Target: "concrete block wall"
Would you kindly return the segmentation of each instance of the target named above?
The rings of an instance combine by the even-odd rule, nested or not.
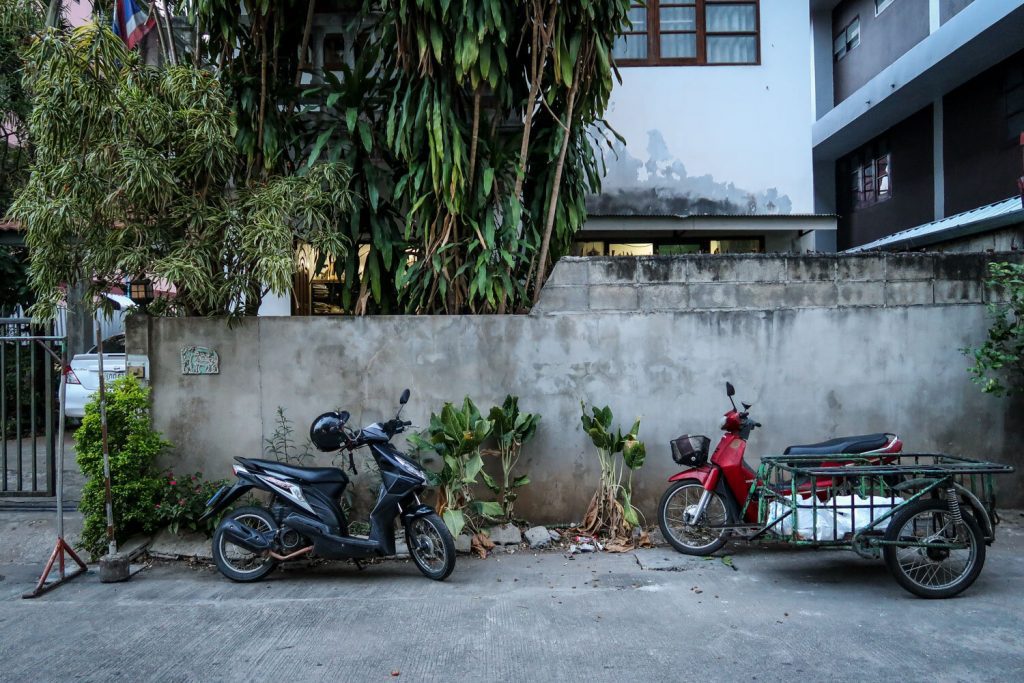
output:
[[[890,307],[988,303],[994,294],[984,289],[988,262],[997,259],[1022,260],[1024,254],[957,254],[929,252],[834,255],[734,255],[620,258],[616,257],[564,258],[556,265],[534,313],[609,312],[651,312],[681,310],[765,310],[842,307]]]
[[[987,397],[970,381],[962,348],[982,343],[990,320],[985,304],[1000,297],[982,285],[988,260],[1021,260],[1021,255],[778,256],[564,259],[557,266],[536,310],[527,316],[260,317],[231,326],[217,319],[129,319],[128,351],[150,356],[154,422],[176,446],[163,465],[228,477],[233,456],[260,456],[274,431],[277,407],[285,408],[300,443],[312,418],[328,409],[347,408],[358,425],[393,416],[402,388],[411,387],[413,397],[403,414],[422,427],[445,401],[457,402],[469,394],[483,410],[516,393],[523,409],[543,415],[536,438],[526,446],[519,466],[534,482],[522,490],[516,511],[537,523],[579,521],[600,473],[593,447],[580,426],[579,401],[610,406],[623,426],[642,416],[640,437],[648,443],[647,465],[634,477],[635,501],[653,524],[658,500],[676,469],[667,442],[683,433],[704,433],[717,440],[717,422],[728,407],[723,382],[731,380],[764,428],[753,433],[747,452],[751,463],[792,443],[811,443],[844,434],[891,431],[901,434],[908,452],[948,452],[1016,464],[1018,473],[999,480],[1001,504],[1024,506],[1024,400]],[[210,346],[220,355],[220,375],[181,375],[180,352],[184,345]],[[371,479],[362,467],[355,487],[360,501],[369,504]],[[332,465],[331,455],[320,455],[315,464]]]

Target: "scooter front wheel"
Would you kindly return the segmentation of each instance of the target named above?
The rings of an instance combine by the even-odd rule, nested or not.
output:
[[[437,514],[431,513],[414,519],[407,524],[406,531],[407,546],[412,557],[420,571],[428,578],[439,581],[447,578],[454,569],[456,559],[455,544],[450,532],[445,524]]]
[[[709,555],[720,549],[727,541],[725,529],[710,528],[730,525],[732,516],[728,504],[718,492],[711,492],[707,506],[699,519],[692,519],[692,515],[705,491],[702,485],[694,481],[682,481],[674,483],[663,495],[658,508],[659,525],[665,539],[678,551],[685,554],[704,556]]]

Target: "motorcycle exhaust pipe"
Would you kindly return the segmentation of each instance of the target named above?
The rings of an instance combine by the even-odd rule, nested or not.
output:
[[[271,541],[262,534],[232,519],[223,523],[222,528],[223,533],[231,542],[240,547],[251,552],[258,553],[263,553],[271,549]]]

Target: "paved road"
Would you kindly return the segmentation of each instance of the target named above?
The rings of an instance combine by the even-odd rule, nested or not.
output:
[[[1024,680],[1024,517],[1014,512],[990,552],[984,572],[973,587],[955,600],[919,600],[898,587],[879,562],[864,561],[851,553],[737,546],[731,551],[736,571],[719,560],[689,559],[664,548],[627,555],[586,555],[570,560],[557,553],[501,555],[484,560],[463,557],[449,582],[435,583],[422,578],[410,562],[387,562],[359,571],[345,563],[280,572],[258,585],[234,585],[207,568],[193,569],[181,564],[150,567],[124,585],[103,585],[91,574],[34,601],[17,599],[39,567],[0,564],[0,679],[6,681],[99,680],[219,681],[288,679],[292,680],[371,681],[398,681],[676,681],[696,679],[780,681],[865,680]]]

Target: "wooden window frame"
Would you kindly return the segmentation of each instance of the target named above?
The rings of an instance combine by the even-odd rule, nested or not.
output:
[[[892,152],[887,150],[879,153],[863,152],[852,159],[847,178],[857,177],[857,181],[849,183],[851,211],[862,210],[893,199],[892,160]],[[885,196],[879,196],[879,165],[883,160],[885,164],[885,172],[884,177],[888,180]],[[868,187],[870,177],[870,189]]]
[[[644,3],[631,3],[631,8],[644,8],[647,12],[646,32],[628,31],[622,35],[647,35],[647,56],[641,59],[615,58],[615,64],[620,67],[655,66],[759,66],[761,62],[761,49],[760,0],[664,0],[648,0]],[[660,53],[660,9],[663,4],[668,7],[695,7],[695,31],[668,31],[667,35],[684,34],[696,34],[696,56],[683,58],[677,57],[661,58]],[[753,4],[755,11],[755,25],[753,31],[708,32],[706,25],[706,7],[711,5],[746,4]],[[716,36],[753,36],[755,40],[755,59],[751,62],[708,62],[706,49],[707,35]]]

